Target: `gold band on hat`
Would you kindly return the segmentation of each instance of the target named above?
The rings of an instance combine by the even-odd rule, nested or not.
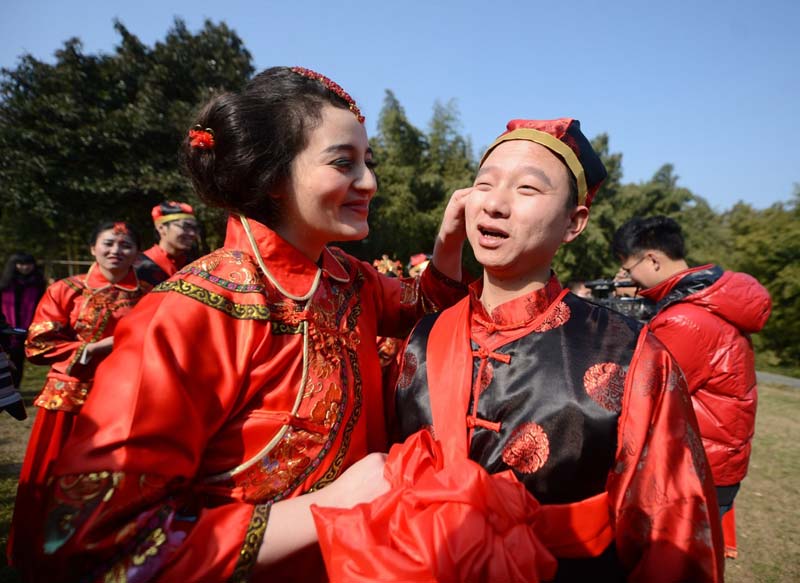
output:
[[[546,132],[528,128],[517,128],[498,137],[489,147],[481,158],[479,166],[482,166],[489,154],[501,143],[513,140],[526,140],[541,144],[561,156],[576,179],[578,192],[578,205],[584,205],[588,190],[584,170],[576,154],[568,145]]]
[[[196,219],[196,217],[194,214],[186,213],[169,213],[171,214],[164,215],[155,219],[153,223],[157,226],[169,222],[176,220],[187,218]]]

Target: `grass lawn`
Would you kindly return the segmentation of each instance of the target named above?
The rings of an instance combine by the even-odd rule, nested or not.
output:
[[[763,385],[760,389],[756,434],[749,473],[736,500],[739,559],[726,561],[726,580],[730,583],[770,583],[800,581],[800,467],[800,389],[777,385]],[[19,583],[19,577],[6,565],[5,552],[8,529],[13,507],[17,478],[35,411],[30,404],[43,383],[46,368],[27,366],[23,390],[30,417],[21,423],[4,412],[0,418],[0,547],[2,554],[0,561],[0,583]]]

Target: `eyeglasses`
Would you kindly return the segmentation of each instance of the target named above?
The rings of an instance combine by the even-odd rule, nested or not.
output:
[[[641,263],[647,258],[646,254],[645,256],[643,256],[637,261],[632,265],[629,267],[621,267],[621,269],[625,274],[627,277],[631,277],[631,271]]]

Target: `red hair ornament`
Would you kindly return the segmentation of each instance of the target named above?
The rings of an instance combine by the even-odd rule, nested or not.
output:
[[[196,125],[193,129],[189,130],[190,145],[192,148],[207,149],[213,149],[215,145],[214,134],[213,130],[210,128],[203,128],[199,125]]]
[[[365,120],[354,100],[341,86],[326,76],[312,70],[302,67],[292,67],[291,70],[297,74],[319,82],[329,90],[347,102],[349,109],[356,117],[359,123],[363,124]]]

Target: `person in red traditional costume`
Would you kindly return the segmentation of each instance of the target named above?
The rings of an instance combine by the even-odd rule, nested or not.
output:
[[[153,207],[151,214],[157,234],[159,238],[158,242],[140,254],[135,264],[135,269],[140,280],[145,281],[154,286],[159,284],[173,275],[188,263],[193,250],[198,241],[199,227],[192,207],[185,202],[167,201]]]
[[[78,414],[92,388],[93,378],[99,363],[111,352],[118,323],[150,288],[149,284],[138,280],[132,266],[139,249],[139,237],[126,222],[105,222],[96,227],[90,238],[90,251],[95,259],[87,273],[62,279],[49,286],[37,306],[25,343],[26,356],[33,364],[50,366],[44,386],[33,404],[39,408],[30,436],[20,475],[7,552],[9,563],[19,569],[26,581],[31,579],[42,541],[43,506],[47,482]]]
[[[587,225],[590,204],[607,173],[576,119],[513,120],[485,153],[466,204],[467,237],[484,270],[482,279],[471,285],[469,296],[444,312],[420,320],[408,340],[395,395],[398,439],[406,441],[390,449],[385,474],[394,489],[370,503],[347,510],[315,508],[320,543],[332,581],[706,581],[722,581],[723,565],[715,493],[683,376],[665,347],[639,322],[568,292],[550,269],[558,247],[577,238]]]
[[[642,287],[640,294],[655,304],[656,314],[649,325],[652,332],[669,349],[684,372],[716,487],[725,540],[726,557],[737,557],[734,504],[734,499],[747,472],[754,433],[757,401],[757,383],[751,335],[761,330],[769,319],[772,304],[769,292],[753,277],[744,273],[725,271],[718,265],[708,264],[690,268],[686,259],[686,247],[680,225],[673,219],[663,216],[633,218],[620,227],[614,235],[612,249],[628,279]]]
[[[326,578],[309,505],[348,507],[373,498],[389,488],[382,475],[387,437],[376,337],[405,335],[421,316],[454,303],[466,294],[461,278],[461,250],[465,237],[463,213],[464,191],[455,191],[446,208],[431,267],[418,279],[388,278],[328,243],[362,239],[368,232],[369,203],[376,191],[375,165],[359,109],[349,95],[329,78],[304,68],[273,67],[257,75],[240,92],[217,95],[202,108],[182,147],[186,169],[201,200],[230,211],[224,246],[187,266],[144,298],[117,331],[114,352],[97,373],[94,392],[83,409],[55,473],[39,577],[43,579],[154,581],[312,581]]]

